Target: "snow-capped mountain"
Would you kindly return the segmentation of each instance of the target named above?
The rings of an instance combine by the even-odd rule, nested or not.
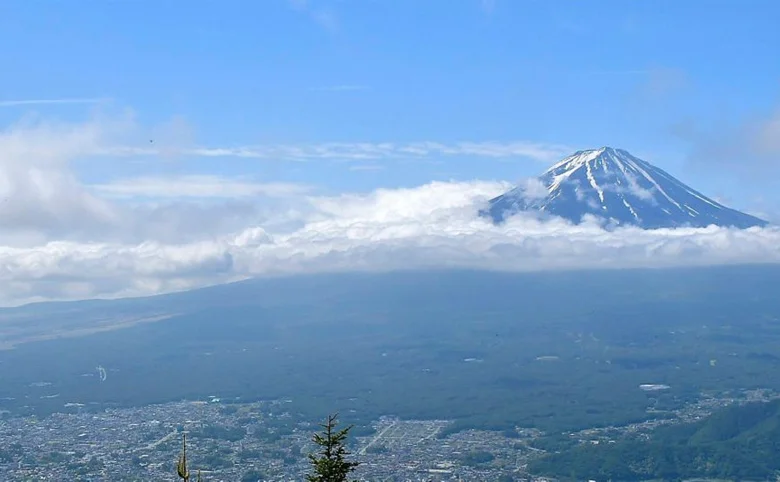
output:
[[[488,209],[482,213],[498,222],[520,211],[537,211],[562,217],[576,223],[581,222],[585,214],[605,218],[618,225],[635,225],[648,229],[668,227],[705,227],[711,225],[743,228],[767,225],[766,221],[724,206],[687,186],[664,171],[632,155],[625,150],[604,147],[600,149],[579,151],[557,163],[540,176],[536,182],[515,188],[491,200]]]

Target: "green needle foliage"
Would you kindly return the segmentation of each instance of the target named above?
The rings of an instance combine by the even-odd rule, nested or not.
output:
[[[310,482],[347,482],[349,474],[355,470],[359,463],[345,460],[350,454],[345,447],[345,443],[352,426],[336,431],[338,414],[329,415],[325,423],[321,425],[323,432],[314,434],[313,441],[321,448],[317,454],[310,454],[309,459],[313,469],[313,474],[307,475],[306,480]]]
[[[190,476],[189,471],[187,467],[186,450],[186,434],[183,434],[183,449],[178,461],[177,466],[177,473],[179,477],[185,482],[189,482]]]
[[[186,434],[183,434],[183,447],[182,452],[177,463],[177,476],[185,482],[190,482],[190,474],[189,470],[187,466],[186,449]],[[200,470],[197,473],[197,477],[196,481],[201,482],[201,475]]]

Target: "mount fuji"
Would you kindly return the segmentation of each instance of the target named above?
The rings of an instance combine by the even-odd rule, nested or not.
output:
[[[622,149],[604,148],[579,151],[557,163],[532,182],[515,188],[491,200],[488,209],[480,213],[498,223],[519,211],[535,211],[561,217],[579,224],[587,214],[604,219],[615,225],[634,225],[645,229],[718,226],[742,228],[767,225],[766,221],[727,207],[692,189],[664,171]]]

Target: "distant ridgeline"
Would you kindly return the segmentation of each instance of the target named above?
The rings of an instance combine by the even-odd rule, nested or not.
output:
[[[710,478],[722,480],[773,480],[780,469],[780,399],[769,402],[756,402],[724,409],[697,423],[667,426],[655,430],[649,442],[627,437],[614,443],[591,444],[586,443],[534,461],[529,467],[532,473],[554,476],[564,480],[610,480],[629,481],[652,480],[677,480],[689,478]]]

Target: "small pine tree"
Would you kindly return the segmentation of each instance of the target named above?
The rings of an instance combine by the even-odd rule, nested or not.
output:
[[[344,460],[350,454],[345,447],[345,442],[352,427],[351,425],[336,432],[335,428],[338,424],[337,420],[338,414],[329,415],[325,423],[320,425],[324,431],[314,434],[312,441],[322,449],[316,454],[309,454],[309,459],[313,469],[313,474],[307,475],[306,480],[310,482],[348,482],[347,476],[355,470],[360,463]]]
[[[183,434],[183,449],[181,454],[177,463],[177,475],[185,482],[190,482],[190,474],[189,470],[187,466],[186,449],[186,434]],[[201,475],[200,470],[197,473],[197,482],[201,482]]]

